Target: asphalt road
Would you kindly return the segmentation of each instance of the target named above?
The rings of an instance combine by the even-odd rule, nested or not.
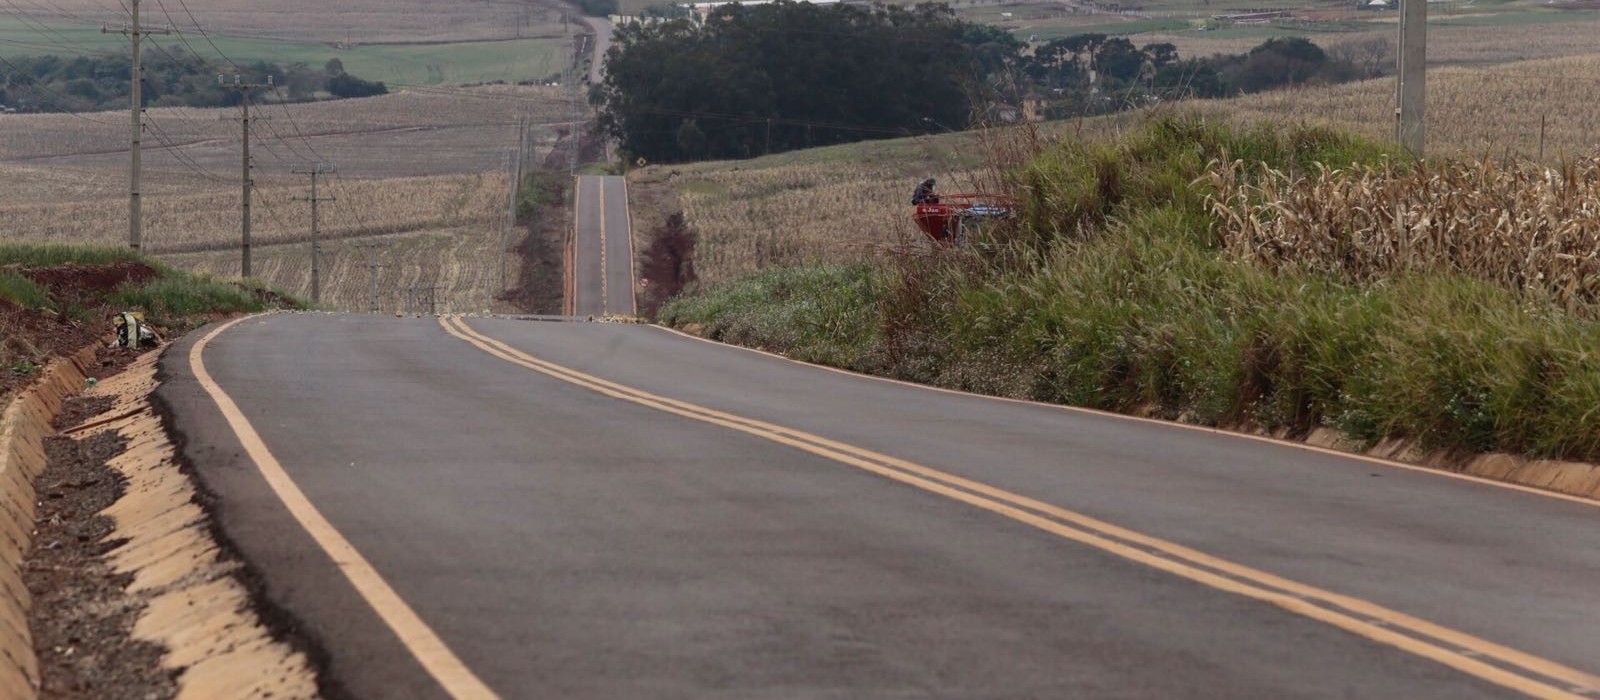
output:
[[[328,677],[358,698],[472,697],[470,679],[507,698],[1373,698],[1600,697],[1600,507],[1220,434],[879,382],[698,341],[647,326],[470,319],[461,323],[351,315],[279,315],[246,320],[213,336],[194,333],[166,353],[160,392],[227,536],[258,571],[264,592],[324,653]],[[201,337],[204,376],[191,357]],[[327,554],[331,532],[348,545]],[[226,414],[210,388],[238,410]]]
[[[635,299],[633,249],[625,178],[614,176],[578,176],[577,188],[574,251],[573,312],[579,317],[635,314]]]
[[[594,44],[588,78],[588,82],[592,85],[599,85],[603,80],[603,66],[604,58],[612,43],[613,27],[609,19],[587,16],[583,16],[583,21],[593,30]]]

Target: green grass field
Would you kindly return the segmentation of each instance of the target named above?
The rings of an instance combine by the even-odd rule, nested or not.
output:
[[[339,57],[348,72],[359,77],[399,85],[430,85],[504,81],[511,82],[544,78],[560,71],[565,52],[564,40],[558,37],[513,40],[404,45],[400,44],[357,45],[343,50],[322,43],[226,36],[212,36],[219,50],[237,63],[261,60],[285,64],[303,62],[315,67]],[[93,52],[127,52],[127,40],[119,35],[103,35],[98,27],[75,25],[40,25],[30,20],[26,23],[9,16],[0,19],[0,56],[35,55],[73,56]],[[185,47],[180,38],[154,36],[147,55],[160,57],[162,47],[172,49]],[[222,58],[199,36],[188,36],[189,44],[204,58],[220,65]]]

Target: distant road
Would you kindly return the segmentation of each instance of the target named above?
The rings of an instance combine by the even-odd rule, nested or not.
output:
[[[577,316],[631,315],[636,313],[633,248],[625,178],[617,176],[579,176],[577,180],[573,266],[573,310]]]
[[[265,594],[326,652],[327,676],[355,698],[789,699],[794,698],[1264,698],[1599,698],[1600,681],[1600,506],[1203,430],[931,390],[833,372],[637,325],[316,314],[262,316],[189,336],[165,354],[161,390],[190,463],[211,491],[221,527],[256,571]]]
[[[589,75],[589,84],[596,85],[603,81],[602,70],[603,59],[612,43],[613,25],[605,18],[584,16],[583,20],[593,29],[595,37],[593,51],[593,55]]]

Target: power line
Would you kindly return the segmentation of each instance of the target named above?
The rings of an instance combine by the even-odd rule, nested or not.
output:
[[[6,0],[12,9],[6,12],[31,30],[38,33],[48,41],[59,41],[65,44],[70,45],[87,52],[91,52],[95,50],[75,41],[52,29],[47,25],[35,19],[31,19],[25,11],[13,0]]]
[[[218,175],[207,170],[190,156],[182,150],[183,145],[178,143],[161,127],[159,122],[153,116],[147,115],[145,125],[152,127],[152,134],[162,146],[158,150],[166,151],[189,170],[204,178],[225,184],[239,184],[230,178]]]
[[[197,20],[192,12],[189,8],[184,0],[178,0],[180,6],[203,38],[219,56],[237,72],[242,72],[242,69],[217,46]]]

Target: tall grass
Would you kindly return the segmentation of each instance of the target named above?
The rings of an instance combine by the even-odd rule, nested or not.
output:
[[[27,309],[45,309],[52,307],[52,302],[47,292],[36,283],[13,270],[5,269],[0,269],[0,300],[7,301]]]
[[[939,255],[905,256],[880,265],[772,270],[677,301],[662,310],[662,320],[677,325],[700,324],[707,335],[777,350],[820,362],[955,388],[1217,425],[1299,433],[1327,426],[1363,442],[1408,437],[1429,448],[1475,452],[1502,451],[1581,459],[1600,459],[1600,355],[1600,326],[1548,304],[1531,304],[1517,289],[1446,270],[1396,270],[1360,278],[1305,266],[1266,266],[1228,253],[1207,201],[1219,192],[1207,164],[1242,159],[1255,165],[1235,171],[1241,183],[1284,173],[1317,173],[1324,164],[1382,167],[1389,155],[1383,147],[1338,132],[1310,127],[1238,127],[1194,117],[1162,117],[1112,144],[1070,143],[1042,154],[1018,174],[1026,216],[1016,228]]]
[[[90,308],[97,305],[117,310],[143,311],[153,323],[178,328],[192,326],[218,315],[264,311],[273,308],[305,309],[311,306],[303,300],[252,281],[223,281],[204,274],[194,274],[173,268],[123,247],[8,243],[0,245],[0,298],[30,309],[52,309],[72,316],[93,317]],[[50,290],[30,279],[16,268],[55,268],[65,266],[95,267],[129,263],[153,269],[157,275],[142,282],[126,282],[102,297],[76,294],[62,300],[52,298]],[[94,275],[92,268],[83,274]]]
[[[219,281],[203,276],[173,275],[155,279],[145,284],[120,288],[108,300],[112,307],[143,310],[154,322],[166,325],[178,323],[184,318],[215,314],[251,313],[267,310],[270,306],[267,299],[260,292],[237,284]]]
[[[137,262],[153,264],[150,260],[127,248],[107,245],[99,246],[74,245],[61,243],[13,243],[0,243],[0,265],[19,265],[31,267],[45,267],[70,264],[99,265],[123,262]]]

